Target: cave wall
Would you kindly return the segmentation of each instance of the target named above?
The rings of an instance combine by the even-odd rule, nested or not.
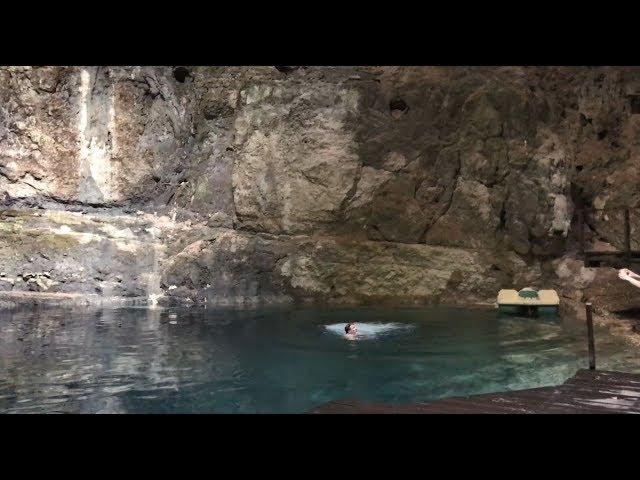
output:
[[[583,298],[589,287],[568,274],[567,260],[577,256],[575,208],[582,205],[602,210],[588,218],[587,243],[607,249],[623,247],[621,214],[602,209],[640,206],[640,68],[587,67],[186,67],[0,67],[0,250],[0,291],[7,295],[73,293],[103,297],[147,298],[151,293],[166,301],[223,303],[315,301],[347,302],[388,301],[471,303],[493,302],[498,288],[534,285],[558,288],[573,298]],[[632,248],[639,248],[637,212],[632,213]],[[69,257],[86,273],[71,279]]]

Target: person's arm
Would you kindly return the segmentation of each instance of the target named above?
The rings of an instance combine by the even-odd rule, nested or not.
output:
[[[637,274],[627,269],[628,272],[628,276],[636,279],[640,280],[640,275]]]
[[[637,274],[626,268],[624,268],[619,271],[619,277],[624,279],[624,277],[629,277],[634,278],[640,280],[640,275]]]
[[[633,285],[639,288],[640,288],[640,280],[639,280],[630,276],[625,276],[627,277],[622,278],[627,281]]]

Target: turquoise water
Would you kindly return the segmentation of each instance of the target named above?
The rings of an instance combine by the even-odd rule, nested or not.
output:
[[[493,310],[434,308],[281,309],[241,310],[127,308],[96,311],[66,310],[0,312],[0,413],[290,413],[305,412],[327,401],[346,398],[397,403],[424,401],[445,397],[559,384],[587,364],[585,324],[561,320],[503,317]],[[640,372],[640,360],[636,350],[601,328],[596,328],[598,368]],[[356,342],[345,340],[341,330],[346,322],[355,322],[361,334]]]

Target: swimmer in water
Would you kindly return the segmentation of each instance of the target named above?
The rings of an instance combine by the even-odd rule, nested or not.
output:
[[[348,323],[345,327],[345,338],[349,340],[355,340],[357,335],[357,327],[352,323]]]
[[[630,283],[635,286],[640,288],[640,275],[637,274],[628,269],[625,268],[620,270],[618,275],[620,279],[624,280]]]

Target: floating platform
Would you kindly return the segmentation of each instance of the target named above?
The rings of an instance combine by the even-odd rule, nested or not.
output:
[[[331,402],[316,408],[309,413],[330,414],[508,414],[538,414],[542,413],[569,414],[636,413],[640,413],[640,374],[625,373],[609,371],[580,370],[562,385],[524,390],[441,399],[432,402],[403,405],[395,405],[364,402],[348,399]]]
[[[505,313],[531,315],[535,314],[550,315],[557,315],[560,301],[556,290],[534,290],[530,288],[526,288],[519,291],[512,289],[503,289],[499,291],[497,299],[497,305],[500,312]]]

